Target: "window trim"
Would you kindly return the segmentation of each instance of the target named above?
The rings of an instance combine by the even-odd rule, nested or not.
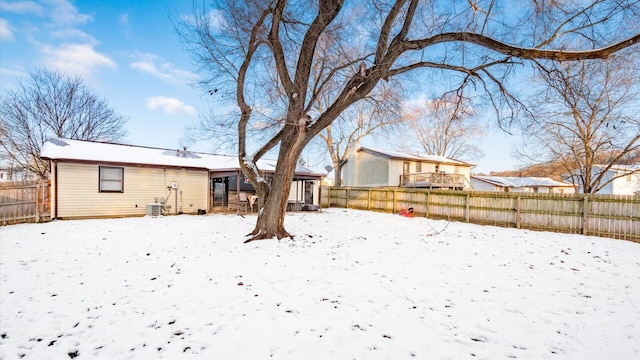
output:
[[[124,193],[124,167],[104,166],[99,166],[98,179],[98,193]],[[102,169],[120,170],[121,175],[121,179],[119,180],[120,184],[120,190],[103,190],[103,180],[114,182],[118,180],[108,179],[102,179]]]

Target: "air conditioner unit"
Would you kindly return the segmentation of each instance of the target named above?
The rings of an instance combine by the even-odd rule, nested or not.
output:
[[[162,205],[160,204],[147,204],[146,209],[146,216],[153,216],[153,217],[162,215]]]

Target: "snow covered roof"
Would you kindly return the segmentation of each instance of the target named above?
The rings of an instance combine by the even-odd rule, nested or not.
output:
[[[490,183],[498,186],[518,188],[523,187],[571,187],[574,185],[571,184],[554,180],[548,177],[514,177],[492,176],[486,176],[472,175],[471,178]]]
[[[640,163],[635,163],[637,164],[626,165],[613,164],[610,169],[611,170],[618,172],[623,172],[625,173],[630,172],[634,172],[640,170]],[[595,165],[593,166],[602,169],[606,168],[607,165]]]
[[[461,161],[443,156],[435,155],[427,155],[413,154],[402,152],[389,150],[385,150],[365,147],[361,147],[358,151],[363,151],[371,153],[376,153],[390,158],[429,162],[436,163],[441,163],[459,165],[476,166],[473,164]]]
[[[45,143],[41,151],[41,157],[45,159],[75,161],[102,162],[129,164],[138,164],[156,166],[165,166],[204,169],[218,171],[241,170],[236,156],[221,155],[187,151],[178,149],[176,150],[91,141],[75,140],[59,138],[49,138]],[[260,171],[275,172],[276,160],[260,159],[257,164]],[[312,170],[298,164],[294,173],[320,177],[323,174],[316,174]]]

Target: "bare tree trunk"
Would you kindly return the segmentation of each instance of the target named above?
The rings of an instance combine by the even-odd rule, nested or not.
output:
[[[334,185],[338,187],[342,186],[341,177],[341,173],[342,169],[339,163],[341,162],[339,160],[335,160],[333,161],[334,169],[334,177],[335,177],[334,181]]]
[[[264,207],[259,210],[256,226],[250,235],[253,236],[244,242],[246,243],[254,240],[278,238],[279,239],[286,237],[294,238],[284,229],[284,218],[287,207],[288,197],[297,164],[297,161],[308,139],[305,139],[306,125],[305,118],[298,120],[298,125],[289,127],[290,136],[284,136],[280,146],[279,154],[273,179],[270,186],[270,190],[264,201]]]

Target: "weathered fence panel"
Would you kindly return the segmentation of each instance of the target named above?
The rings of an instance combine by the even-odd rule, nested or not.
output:
[[[41,222],[50,220],[50,187],[48,182],[22,182],[18,183],[13,182],[9,183],[0,183],[0,225],[4,225],[28,222]]]
[[[511,226],[513,223],[518,228],[518,218],[517,205],[518,199],[513,197],[503,196],[496,197],[489,193],[478,193],[477,196],[469,196],[469,222],[476,223],[481,223],[502,226]]]
[[[514,193],[436,190],[405,188],[330,188],[325,191],[329,194],[328,206],[332,206],[397,213],[404,208],[414,207],[414,214],[427,217],[501,226],[556,232],[603,236],[640,242],[640,197],[626,196],[570,194]]]

